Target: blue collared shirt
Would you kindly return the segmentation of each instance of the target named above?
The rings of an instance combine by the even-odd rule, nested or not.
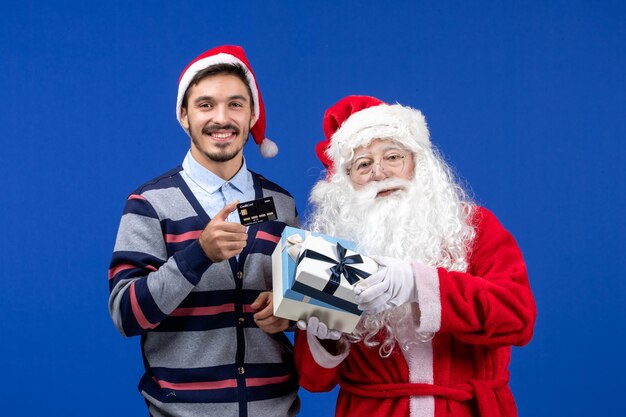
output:
[[[255,193],[252,176],[247,169],[246,163],[244,158],[242,166],[235,176],[229,180],[225,180],[216,175],[204,167],[193,158],[189,150],[182,164],[183,169],[181,175],[194,195],[208,215],[212,218],[226,205],[231,203],[236,200],[243,202],[249,201],[255,199]],[[227,221],[240,223],[239,217],[236,209],[227,217]]]

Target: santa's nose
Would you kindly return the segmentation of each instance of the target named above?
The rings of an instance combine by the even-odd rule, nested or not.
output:
[[[372,172],[371,176],[372,180],[376,180],[376,181],[385,179],[388,177],[381,165],[379,163],[375,163],[372,167]]]

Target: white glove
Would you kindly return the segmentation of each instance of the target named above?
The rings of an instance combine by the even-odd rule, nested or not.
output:
[[[328,339],[333,340],[339,340],[342,334],[340,331],[329,329],[325,323],[319,321],[318,317],[310,316],[307,323],[303,320],[298,320],[297,327],[301,330],[306,330],[308,335],[312,335],[316,337],[320,340],[324,340]]]
[[[417,301],[417,288],[411,264],[405,261],[387,257],[372,257],[381,267],[378,271],[366,279],[360,281],[354,287],[355,298],[359,309],[369,314],[374,314],[404,304],[408,302]]]

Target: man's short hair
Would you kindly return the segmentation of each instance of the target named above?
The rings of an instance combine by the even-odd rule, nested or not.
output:
[[[201,81],[206,78],[218,75],[232,75],[238,77],[245,85],[249,95],[251,109],[254,109],[254,99],[252,93],[246,74],[246,70],[238,63],[222,63],[213,65],[197,72],[191,80],[182,100],[181,107],[187,109],[189,91],[191,87],[196,85]]]

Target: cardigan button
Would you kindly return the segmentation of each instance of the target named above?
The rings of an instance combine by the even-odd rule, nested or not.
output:
[[[236,275],[238,279],[242,279],[243,277],[243,273],[242,271],[238,271]]]
[[[239,367],[238,370],[238,374],[240,374],[241,375],[245,373],[245,371],[244,367]]]
[[[245,322],[245,318],[243,317],[239,317],[238,320],[238,324],[239,326],[243,326]]]

